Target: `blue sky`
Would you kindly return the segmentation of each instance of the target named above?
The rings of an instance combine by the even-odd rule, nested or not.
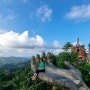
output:
[[[61,49],[66,42],[72,42],[70,43],[76,42],[77,38],[79,38],[81,43],[85,44],[86,49],[87,47],[90,42],[89,37],[90,39],[90,0],[0,0],[0,56],[23,56],[28,57],[37,53],[41,53],[43,51],[48,52],[46,51],[50,51],[58,54],[61,50],[62,51]]]

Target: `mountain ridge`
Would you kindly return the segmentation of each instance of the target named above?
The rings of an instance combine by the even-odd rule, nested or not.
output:
[[[0,68],[7,72],[13,72],[17,70],[19,70],[23,68],[28,67],[30,64],[30,58],[20,57],[0,57]]]

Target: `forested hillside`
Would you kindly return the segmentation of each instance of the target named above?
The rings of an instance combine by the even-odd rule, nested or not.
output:
[[[23,68],[30,66],[30,58],[18,57],[0,57],[0,68],[7,72],[14,72]]]
[[[0,90],[50,90],[51,86],[44,82],[39,79],[37,79],[37,81],[33,82],[35,81],[31,82],[30,80],[31,74],[32,76],[32,71],[30,67],[30,59],[28,58],[10,57],[1,57],[0,60]],[[45,87],[47,88],[44,88]]]
[[[0,67],[5,64],[9,64],[14,63],[14,64],[19,63],[23,61],[31,60],[29,59],[31,58],[18,57],[0,57]]]
[[[23,62],[24,63],[18,63],[17,66],[11,65],[9,65],[9,70],[11,66],[11,69],[12,69],[11,72],[8,72],[2,69],[0,69],[0,90],[52,90],[52,86],[49,84],[43,81],[38,78],[37,79],[36,81],[31,81],[30,78],[31,77],[33,73],[30,67],[30,61],[25,62],[27,63]],[[75,53],[71,52],[73,53],[63,52],[61,54],[60,52],[58,56],[52,55],[52,63],[58,67],[59,68],[66,68],[64,64],[65,59],[66,60],[71,63],[77,68],[81,71],[82,74],[82,78],[89,88],[90,86],[90,64],[85,61],[79,62],[77,58],[77,53]],[[64,90],[62,86],[61,88],[58,89],[58,88],[55,90]],[[13,67],[17,67],[16,68],[12,68]],[[19,68],[20,66],[20,70]],[[23,67],[24,66],[26,67]]]
[[[10,73],[2,72],[4,71],[0,70],[0,90],[51,90],[52,87],[43,81],[42,81],[39,79],[38,79],[35,81],[30,81],[30,77],[32,76],[32,69],[31,71],[30,67],[26,68],[25,68],[21,70],[14,73]]]

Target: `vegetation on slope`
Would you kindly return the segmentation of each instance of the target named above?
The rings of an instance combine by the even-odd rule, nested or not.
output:
[[[6,73],[1,70],[0,71],[0,78],[1,76],[0,81],[0,90],[51,90],[51,86],[46,83],[45,82],[40,80],[40,79],[35,80],[37,81],[31,81],[30,78],[32,75],[32,70],[29,68],[25,68],[23,69],[12,74],[13,73]]]
[[[52,90],[52,86],[43,81],[39,79],[38,79],[35,81],[31,81],[30,78],[31,77],[33,73],[29,65],[28,67],[21,69],[23,70],[17,70],[16,72],[12,72],[8,73],[10,72],[5,72],[1,70],[0,71],[0,90]],[[63,53],[58,53],[60,54],[56,56],[52,54],[52,59],[53,65],[54,63],[57,67],[62,68],[66,68],[65,64],[64,66],[64,61],[66,60],[70,62],[71,63],[82,72],[82,77],[85,83],[89,86],[90,86],[90,64],[85,61],[81,62],[80,63],[77,57],[79,55],[75,52],[70,52],[72,53],[68,52],[61,52]],[[61,89],[56,89],[59,90],[63,90]]]

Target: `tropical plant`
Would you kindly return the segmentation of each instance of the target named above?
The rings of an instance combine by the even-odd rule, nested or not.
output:
[[[70,59],[70,54],[67,52],[63,52],[59,53],[59,55],[57,57],[57,67],[62,68],[66,68],[66,66],[64,64],[65,59],[67,61],[71,60]]]
[[[67,42],[63,47],[63,50],[68,51],[72,45],[71,42]]]
[[[90,86],[90,64],[85,61],[83,61],[80,63],[79,64],[77,68],[82,72],[82,77],[85,83],[89,86]]]

